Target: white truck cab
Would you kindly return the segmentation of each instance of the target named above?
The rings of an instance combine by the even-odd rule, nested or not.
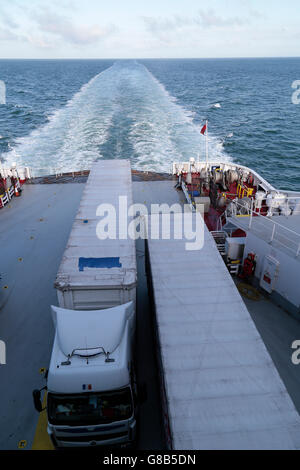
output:
[[[133,444],[136,436],[137,390],[134,368],[135,314],[133,301],[123,305],[108,309],[95,311],[77,311],[64,309],[52,306],[52,315],[56,330],[49,370],[47,376],[47,400],[48,432],[55,447],[60,448],[66,447],[111,446],[127,446]],[[38,400],[41,391],[34,391],[36,408],[41,412],[42,406]]]

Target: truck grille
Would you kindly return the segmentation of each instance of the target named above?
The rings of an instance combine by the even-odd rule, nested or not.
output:
[[[61,437],[56,436],[56,440],[58,441],[69,442],[84,442],[99,441],[103,441],[113,439],[115,439],[128,436],[128,432],[126,431],[127,432],[123,432],[111,434],[88,435],[80,436],[64,436],[66,437],[60,436]]]

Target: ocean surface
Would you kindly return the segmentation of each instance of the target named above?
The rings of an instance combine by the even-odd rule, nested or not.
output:
[[[6,105],[0,105],[0,160],[5,164],[15,163],[32,167],[35,175],[48,174],[54,171],[66,171],[89,168],[94,160],[130,158],[133,168],[144,170],[170,171],[172,161],[187,160],[191,157],[205,159],[205,139],[199,131],[207,118],[209,123],[209,160],[232,161],[249,166],[257,171],[277,188],[300,191],[300,105],[292,104],[292,83],[300,77],[300,59],[286,59],[242,59],[128,60],[0,60],[0,79],[6,83]]]

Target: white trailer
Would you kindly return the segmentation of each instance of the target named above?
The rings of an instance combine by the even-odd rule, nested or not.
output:
[[[132,203],[132,187],[130,162],[126,160],[107,160],[98,162],[93,165],[83,193],[81,201],[59,269],[55,284],[57,291],[59,307],[77,310],[91,310],[114,307],[131,301],[135,303],[136,295],[136,283],[137,273],[136,264],[135,241],[128,237],[122,239],[117,235],[115,239],[108,238],[104,240],[99,239],[96,231],[100,218],[97,214],[97,209],[100,204],[111,205],[116,210],[117,231],[120,227],[119,218],[119,196],[126,198],[128,208]],[[126,222],[130,221],[129,217]]]
[[[98,161],[92,167],[60,266],[55,283],[57,291],[59,307],[52,307],[53,317],[56,330],[50,365],[47,375],[47,399],[48,433],[56,447],[74,447],[124,445],[133,444],[136,433],[137,398],[134,360],[136,293],[137,270],[136,263],[135,241],[127,236],[102,239],[97,232],[97,226],[105,211],[98,211],[99,205],[104,204],[111,207],[116,216],[116,228],[126,232],[130,218],[119,215],[119,196],[128,208],[132,203],[131,162],[123,160]],[[36,409],[42,411],[40,389],[33,392]]]
[[[152,293],[158,358],[160,369],[161,394],[166,438],[169,449],[300,449],[300,418],[291,399],[236,287],[217,249],[211,234],[204,226],[205,243],[200,251],[185,251],[187,239],[147,239],[147,268],[150,288]]]
[[[55,336],[50,364],[47,376],[47,400],[48,432],[55,447],[62,448],[101,446],[128,446],[134,443],[136,435],[136,419],[138,406],[137,397],[137,388],[134,369],[135,319],[135,306],[131,302],[125,305],[98,311],[76,311],[52,307],[52,315],[55,327]],[[33,391],[36,409],[42,411],[41,391]]]

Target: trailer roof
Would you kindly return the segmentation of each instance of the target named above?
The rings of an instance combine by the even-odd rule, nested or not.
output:
[[[239,293],[217,249],[213,239],[205,226],[205,243],[201,251],[185,251],[186,240],[149,240],[148,244],[161,355],[172,439],[174,449],[291,449],[300,448],[300,418]]]
[[[127,160],[104,160],[95,163],[92,167],[88,180],[85,186],[79,207],[62,260],[58,273],[55,286],[59,289],[79,286],[86,287],[133,287],[136,282],[136,264],[135,241],[130,238],[120,239],[118,235],[119,229],[119,196],[125,196],[129,207],[132,203],[131,163]],[[96,212],[99,204],[110,204],[115,208],[117,219],[117,235],[115,239],[108,239],[102,240],[98,238],[96,230],[98,224],[105,214],[97,216]]]

